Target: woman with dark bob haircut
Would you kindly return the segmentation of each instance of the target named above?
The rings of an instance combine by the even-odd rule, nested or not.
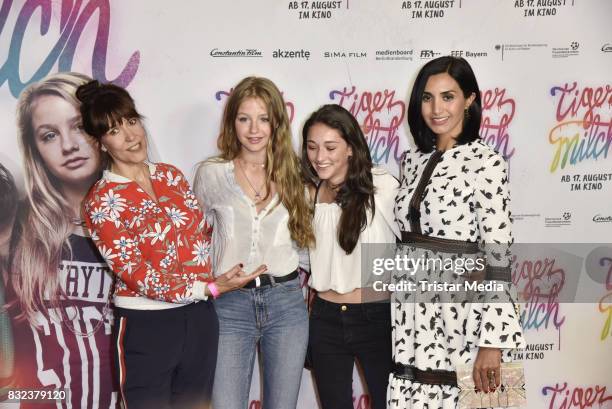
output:
[[[436,147],[437,135],[433,129],[428,126],[422,113],[422,100],[428,79],[435,74],[446,73],[455,80],[462,92],[465,99],[472,98],[472,102],[463,110],[465,122],[460,132],[455,138],[456,144],[461,145],[479,139],[479,131],[482,113],[481,106],[481,97],[477,81],[471,66],[462,58],[442,57],[432,61],[424,66],[418,74],[413,87],[408,107],[408,124],[416,146],[424,153],[429,153]]]
[[[394,292],[392,298],[392,331],[394,368],[389,382],[388,407],[394,409],[456,409],[459,398],[457,371],[464,365],[478,392],[495,392],[500,383],[501,362],[512,361],[512,349],[526,346],[516,308],[516,289],[511,285],[509,247],[512,241],[507,168],[505,159],[480,139],[478,135],[481,117],[480,93],[474,73],[465,59],[452,57],[441,57],[427,63],[418,74],[410,97],[408,122],[417,148],[404,151],[400,169],[400,186],[395,205],[395,215],[404,245],[398,251],[412,260],[427,259],[411,275],[402,270],[393,278],[397,281],[403,279],[416,284],[418,291]],[[467,283],[474,284],[487,284],[496,291],[467,292]],[[422,282],[443,284],[445,291],[435,291],[423,286]]]
[[[391,350],[389,292],[375,293],[367,292],[368,282],[361,270],[362,243],[395,243],[397,229],[393,214],[393,206],[398,184],[397,180],[381,168],[374,168],[366,140],[357,121],[347,110],[338,105],[325,105],[311,115],[303,127],[302,163],[305,175],[311,185],[311,197],[314,204],[313,226],[317,245],[310,249],[311,268],[310,287],[317,291],[310,315],[310,342],[314,377],[323,409],[353,409],[352,377],[355,358],[359,361],[365,377],[373,409],[385,408],[388,378],[391,368]]]
[[[245,276],[239,264],[214,279],[209,255],[212,229],[205,223],[196,198],[183,174],[173,165],[147,162],[147,134],[133,100],[126,90],[118,86],[91,81],[79,87],[76,94],[81,103],[80,107],[84,130],[96,139],[98,146],[106,157],[108,165],[102,176],[90,190],[83,204],[85,220],[97,247],[116,277],[114,296],[116,363],[120,390],[125,408],[198,408],[209,405],[217,357],[218,337],[218,319],[212,302],[208,299],[242,286],[262,271]]]

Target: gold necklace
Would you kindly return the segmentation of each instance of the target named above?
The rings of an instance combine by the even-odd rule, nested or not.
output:
[[[247,182],[255,194],[255,202],[257,203],[261,201],[262,199],[261,192],[263,188],[264,188],[266,184],[265,179],[262,185],[257,190],[251,182],[246,173],[245,169],[244,169],[240,159],[237,160],[238,164],[238,165],[244,176]],[[264,163],[260,166],[264,167]]]

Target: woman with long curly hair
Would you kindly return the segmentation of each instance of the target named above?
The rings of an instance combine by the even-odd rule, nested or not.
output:
[[[77,88],[91,79],[78,73],[57,73],[29,86],[19,97],[17,114],[19,141],[23,159],[26,198],[18,213],[11,244],[8,298],[14,320],[15,370],[11,380],[13,387],[64,389],[68,391],[67,400],[74,407],[89,408],[116,407],[116,388],[112,378],[111,334],[113,313],[108,301],[113,279],[107,265],[96,249],[81,219],[81,203],[87,192],[101,174],[102,160],[96,141],[84,132],[76,92]],[[56,407],[56,401],[45,404],[32,404],[35,408]],[[20,407],[31,407],[24,400]]]
[[[247,405],[257,345],[262,356],[263,406],[270,409],[285,409],[296,407],[308,335],[308,318],[298,276],[299,249],[309,246],[314,239],[310,221],[310,213],[300,172],[299,160],[292,148],[290,125],[284,101],[278,88],[267,78],[249,77],[242,80],[232,91],[225,107],[220,135],[218,139],[219,156],[204,161],[197,170],[194,187],[197,196],[209,213],[214,227],[213,242],[215,270],[221,271],[238,262],[244,262],[244,270],[250,272],[262,263],[268,267],[268,273],[215,301],[220,324],[219,354],[213,392],[213,406],[217,409],[244,409]]]

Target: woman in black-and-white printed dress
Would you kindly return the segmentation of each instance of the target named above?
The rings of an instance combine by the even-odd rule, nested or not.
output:
[[[392,309],[394,373],[389,378],[388,407],[392,409],[456,409],[458,400],[455,371],[460,364],[474,365],[473,377],[477,389],[484,391],[494,390],[500,383],[500,363],[511,360],[511,349],[524,347],[525,343],[516,308],[516,291],[507,280],[509,268],[508,246],[512,241],[507,168],[504,158],[477,137],[481,115],[479,89],[474,75],[466,60],[450,57],[441,57],[426,64],[418,75],[409,104],[409,124],[417,147],[405,152],[401,163],[401,181],[394,212],[405,244],[429,240],[443,246],[437,250],[413,248],[411,256],[434,259],[476,258],[478,254],[469,248],[484,250],[487,266],[485,282],[496,281],[500,290],[480,293],[471,298],[463,293],[444,292],[422,293],[419,281],[449,283],[452,272],[434,267],[418,270],[415,274],[395,275],[396,280],[402,278],[415,282],[417,291],[393,293]]]

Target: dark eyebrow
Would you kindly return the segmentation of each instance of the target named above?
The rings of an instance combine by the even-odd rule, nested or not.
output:
[[[321,143],[325,145],[330,144],[336,144],[341,143],[338,141],[324,141]],[[316,145],[316,142],[310,138],[308,138],[307,141],[307,143],[315,143]]]
[[[457,93],[457,91],[455,90],[448,90],[440,92],[441,95],[446,94]],[[431,92],[425,91],[424,90],[423,94],[432,95]]]

